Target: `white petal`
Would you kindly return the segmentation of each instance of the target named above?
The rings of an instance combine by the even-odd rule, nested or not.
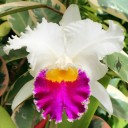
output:
[[[98,23],[92,21],[88,19],[86,20],[77,21],[76,23],[73,23],[65,27],[65,29],[64,29],[67,41],[67,53],[71,58],[75,58],[78,54],[80,57],[82,53],[82,55],[95,54],[97,55],[99,59],[102,59],[105,55],[110,54],[114,52],[120,52],[123,47],[123,42],[124,38],[123,31],[120,27],[112,22],[110,22],[110,25],[108,30],[106,31],[102,29],[102,25]]]
[[[44,18],[42,22],[42,23],[37,25],[37,27],[33,30],[32,30],[29,28],[28,27],[26,33],[22,33],[21,36],[22,37],[13,37],[13,39],[9,39],[9,41],[10,45],[7,45],[4,49],[7,51],[5,52],[9,52],[10,49],[18,49],[24,46],[28,47],[27,48],[27,50],[30,54],[28,56],[28,60],[31,66],[33,74],[32,75],[34,76],[42,69],[47,66],[52,65],[56,62],[57,58],[58,58],[64,54],[64,40],[62,28],[58,25],[54,23],[48,23]]]
[[[78,6],[74,4],[73,4],[69,6],[65,12],[63,16],[61,22],[60,20],[60,25],[65,26],[71,23],[76,21],[81,20],[81,18]]]
[[[103,64],[99,61],[97,56],[92,54],[93,55],[89,55],[81,54],[81,56],[77,56],[72,60],[75,65],[80,68],[84,70],[85,70],[86,73],[91,80],[98,80],[104,76],[107,72],[108,70],[107,66]]]
[[[20,104],[31,96],[32,96],[33,86],[33,82],[35,81],[32,80],[28,82],[20,89],[20,90],[14,98],[12,104],[12,110],[14,111],[15,108]]]
[[[99,102],[103,105],[110,115],[114,114],[113,113],[113,109],[111,101],[109,96],[105,89],[100,83],[96,82],[90,82],[92,94]]]

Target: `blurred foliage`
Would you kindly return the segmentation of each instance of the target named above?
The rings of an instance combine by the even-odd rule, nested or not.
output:
[[[3,50],[3,48],[7,43],[8,38],[12,38],[11,35],[20,35],[20,33],[25,31],[25,29],[28,25],[32,28],[36,27],[37,22],[41,22],[43,17],[50,21],[58,23],[62,16],[62,14],[69,5],[76,2],[79,6],[82,18],[83,19],[89,18],[97,22],[102,23],[104,29],[108,28],[107,20],[113,20],[120,24],[125,30],[125,34],[124,49],[125,53],[115,53],[104,58],[103,63],[106,63],[109,68],[109,70],[105,77],[99,81],[105,86],[108,86],[108,84],[114,87],[116,91],[110,92],[111,88],[108,92],[110,94],[115,112],[110,118],[107,113],[102,106],[98,107],[99,103],[93,98],[88,112],[84,115],[82,119],[73,123],[68,123],[64,115],[64,123],[56,125],[52,122],[47,122],[46,128],[50,127],[51,128],[55,127],[62,128],[86,128],[87,117],[90,115],[91,120],[94,113],[103,119],[109,124],[111,128],[128,128],[128,102],[122,99],[128,99],[128,55],[127,57],[128,49],[128,21],[127,23],[128,12],[127,8],[128,6],[128,2],[125,0],[120,1],[110,0],[107,1],[103,0],[89,0],[89,2],[86,0],[51,0],[32,0],[27,2],[35,2],[37,3],[29,3],[21,7],[16,5],[16,3],[10,5],[11,2],[19,2],[16,0],[0,0],[0,15],[2,14],[7,15],[0,18],[0,54],[5,60],[7,64],[8,69],[10,78],[9,86],[5,94],[0,97],[0,104],[1,102],[0,110],[0,128],[6,128],[6,125],[12,128],[33,128],[37,123],[41,121],[40,114],[36,110],[32,101],[33,101],[32,95],[27,99],[23,99],[23,101],[16,107],[14,111],[11,110],[11,106],[19,91],[25,86],[27,82],[34,78],[28,73],[29,68],[29,64],[26,58],[28,54],[26,51],[26,47],[18,50],[12,50],[7,56]],[[101,120],[96,123],[94,119],[90,125],[90,128],[98,128],[102,127]],[[0,84],[4,78],[3,73],[2,75],[0,71]],[[40,4],[46,6],[45,8],[41,7],[37,8]],[[23,95],[27,95],[27,90],[25,93],[19,92]],[[47,6],[53,8],[51,9],[47,8]],[[14,120],[16,127],[12,121],[13,118],[13,122]],[[6,119],[6,123],[2,121]],[[123,95],[123,98],[118,95]],[[28,1],[20,1],[22,2],[26,2]],[[6,5],[2,4],[6,3]],[[10,117],[12,115],[12,119]],[[1,62],[0,65],[1,68]],[[116,96],[117,94],[118,98]],[[10,116],[7,113],[8,112]]]

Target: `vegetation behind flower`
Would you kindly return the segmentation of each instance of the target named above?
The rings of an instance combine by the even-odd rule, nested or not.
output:
[[[18,2],[16,1],[5,0],[1,1],[0,10],[0,55],[6,62],[9,74],[10,81],[7,89],[4,93],[0,98],[0,105],[1,103],[0,112],[0,124],[1,128],[8,128],[9,125],[12,128],[18,127],[21,128],[32,128],[37,125],[38,128],[44,127],[49,128],[55,128],[53,127],[62,128],[87,128],[89,123],[91,127],[97,128],[102,127],[102,120],[100,123],[96,123],[94,119],[91,123],[90,122],[92,119],[94,114],[100,117],[106,121],[112,128],[127,128],[128,126],[128,76],[127,78],[128,72],[128,58],[127,54],[128,50],[128,32],[127,34],[128,26],[127,20],[128,15],[127,8],[127,0],[119,1],[109,1],[105,2],[101,0],[77,1],[60,1],[56,0],[51,1],[49,0],[44,2],[36,1],[36,3],[33,1],[29,2],[23,1]],[[37,22],[41,22],[43,16],[49,21],[58,23],[62,17],[62,15],[67,7],[73,3],[79,4],[80,11],[83,19],[89,18],[97,22],[102,23],[104,29],[108,29],[108,24],[107,20],[113,20],[123,27],[125,31],[125,43],[124,52],[120,53],[115,53],[111,55],[107,56],[102,60],[109,68],[109,70],[104,78],[103,77],[100,81],[106,88],[109,84],[108,92],[111,98],[114,108],[114,112],[113,116],[109,117],[107,112],[104,109],[98,102],[98,101],[91,96],[91,103],[89,104],[89,108],[86,114],[79,120],[72,123],[67,122],[65,114],[63,117],[63,122],[57,125],[53,122],[47,121],[46,125],[39,126],[39,122],[42,122],[42,119],[36,109],[33,103],[33,98],[29,92],[31,91],[29,86],[26,86],[28,81],[32,80],[34,78],[28,73],[29,67],[26,57],[27,56],[26,47],[18,50],[12,50],[8,56],[4,53],[3,48],[7,43],[8,37],[16,34],[20,37],[20,33],[25,31],[25,29],[28,25],[32,28],[36,27]],[[0,83],[0,92],[3,92],[5,84]],[[6,74],[3,70],[0,70],[2,74]],[[11,108],[13,104],[14,109],[12,112]],[[8,81],[7,76],[4,80]],[[3,76],[0,78],[2,82]],[[2,121],[6,119],[6,122]]]

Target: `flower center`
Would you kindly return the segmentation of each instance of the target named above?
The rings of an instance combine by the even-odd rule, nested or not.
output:
[[[46,74],[46,79],[51,80],[53,82],[57,82],[68,81],[72,82],[76,80],[78,75],[78,70],[76,68],[70,67],[66,69],[58,69],[60,68],[52,69],[48,70]]]

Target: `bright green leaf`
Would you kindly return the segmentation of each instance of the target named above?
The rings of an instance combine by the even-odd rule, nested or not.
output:
[[[0,24],[0,37],[4,37],[5,36],[10,32],[11,28],[8,22],[8,21],[3,22],[5,23]]]
[[[5,109],[1,106],[0,107],[0,128],[16,128],[16,127],[11,118]]]
[[[113,124],[112,128],[126,128],[128,127],[124,127],[128,124],[128,122],[122,119],[114,117],[113,120],[114,123]]]

